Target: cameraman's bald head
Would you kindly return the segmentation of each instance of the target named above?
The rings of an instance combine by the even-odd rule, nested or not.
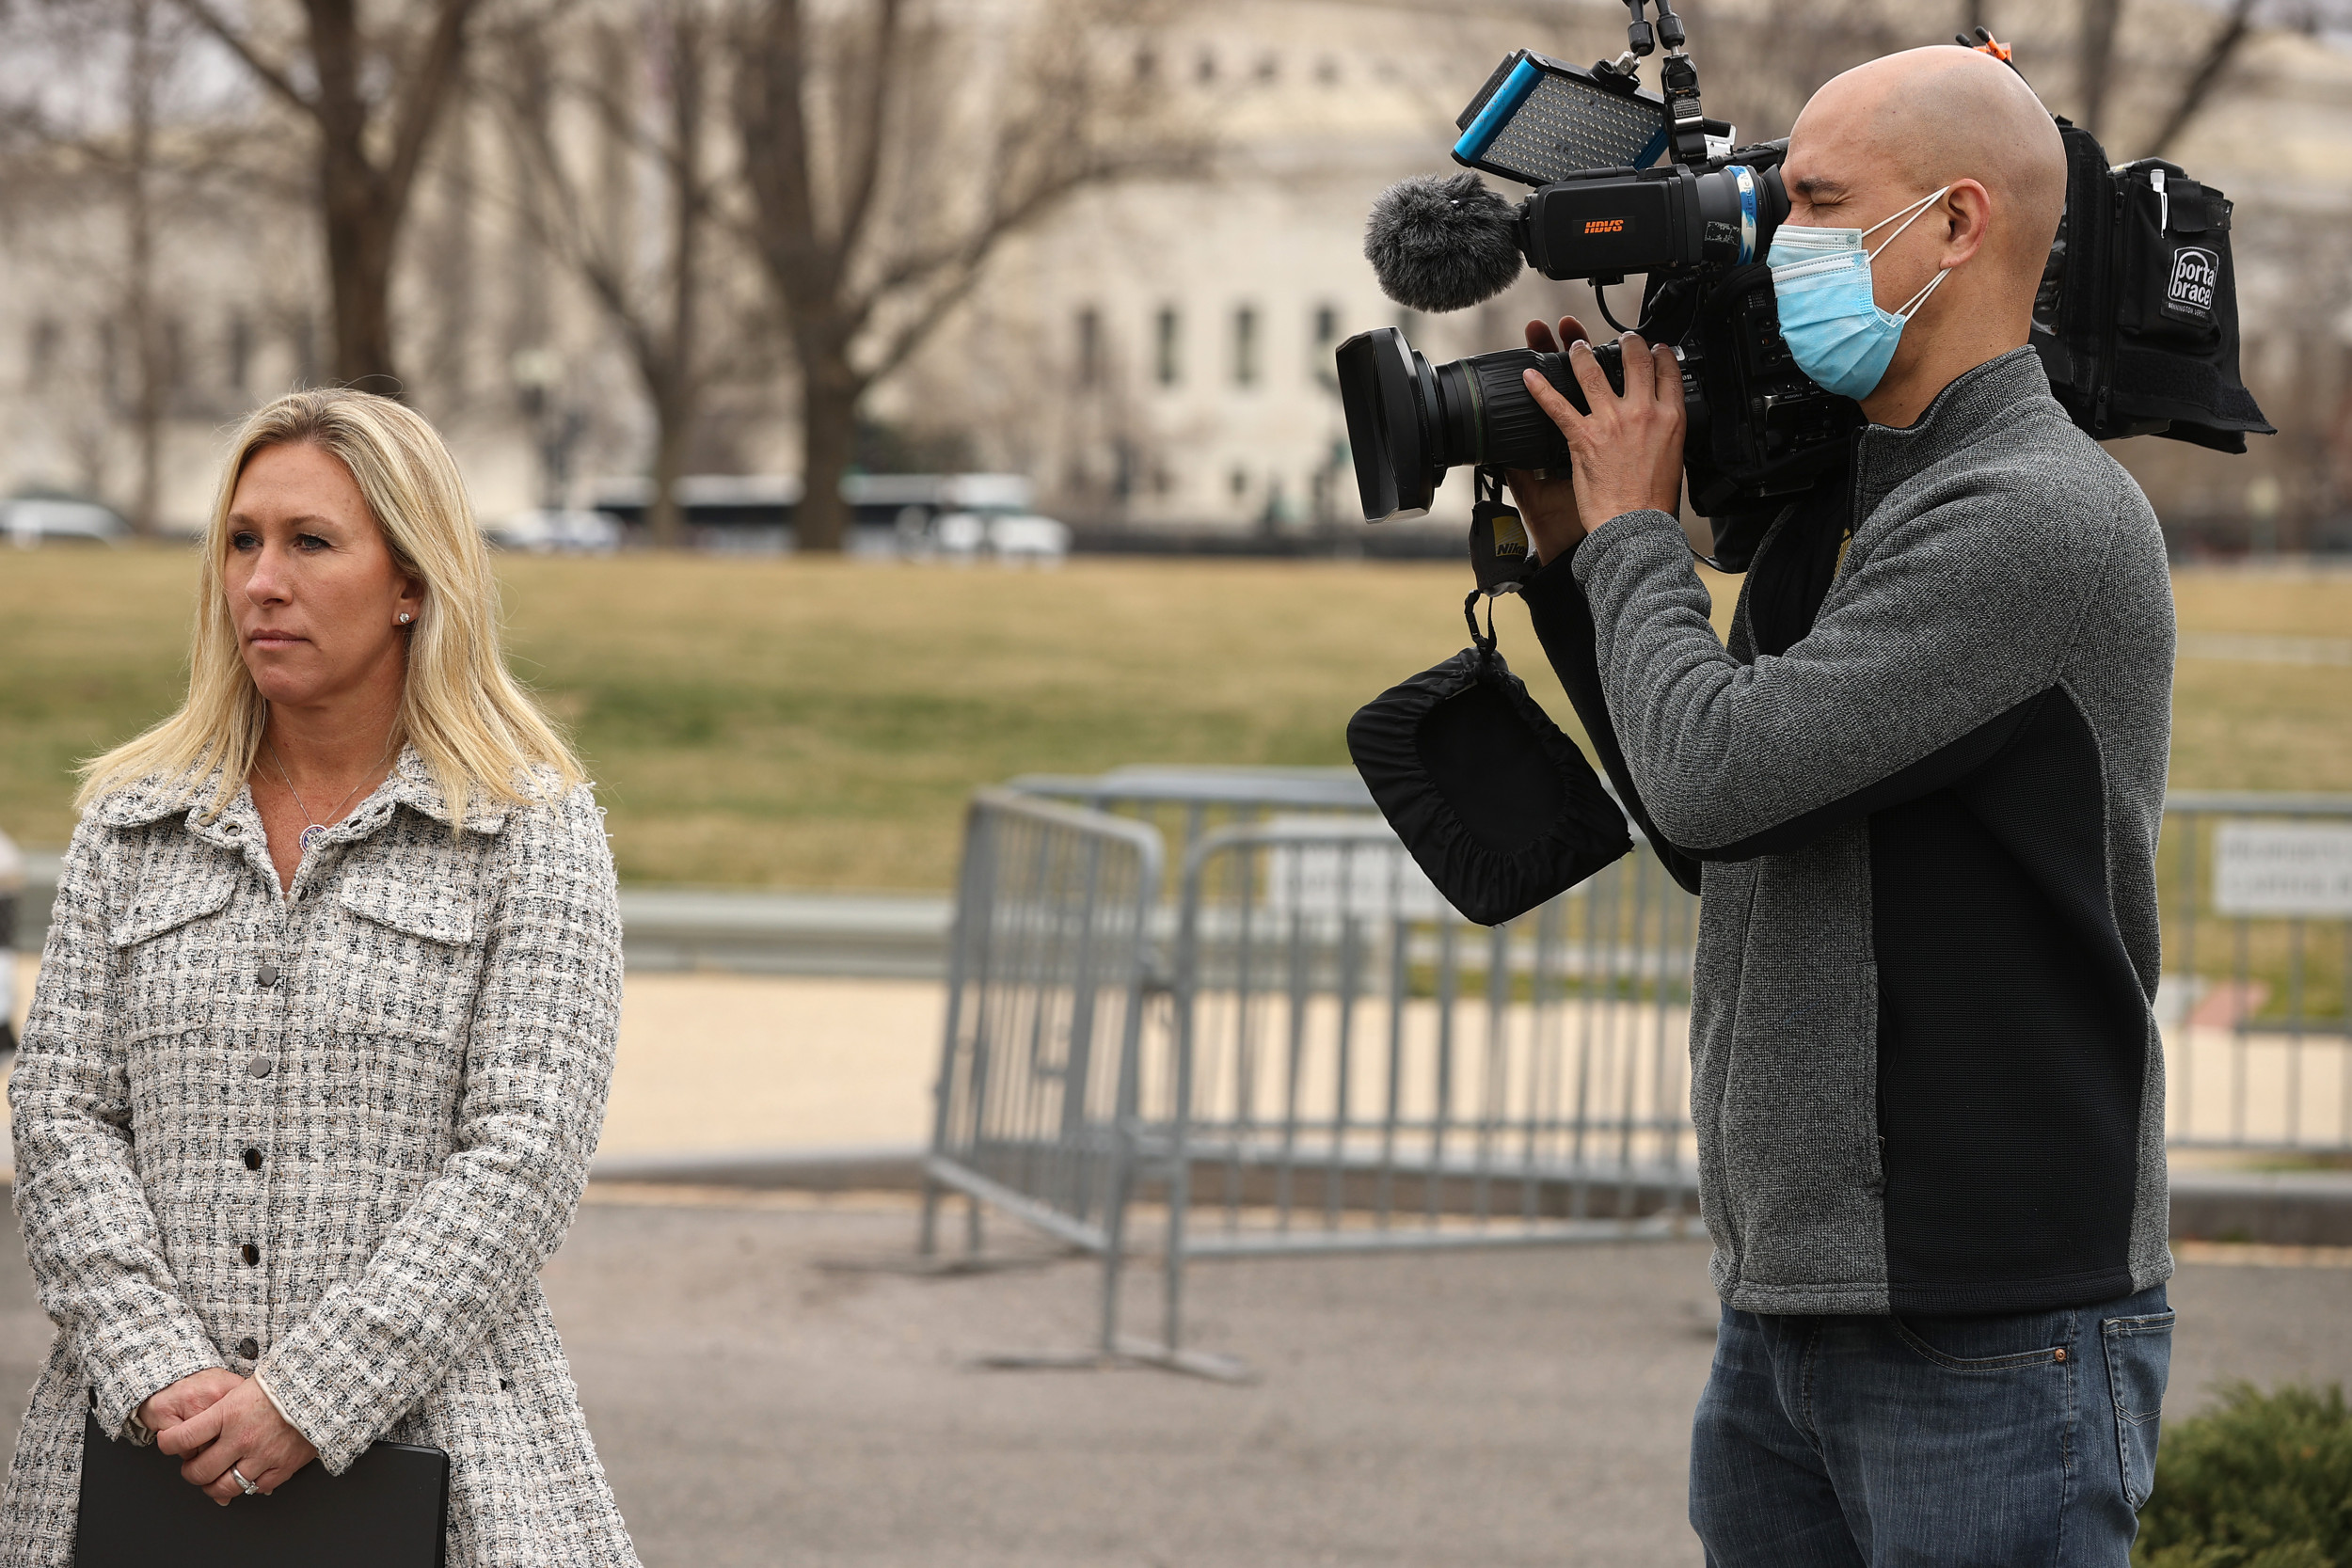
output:
[[[1867,247],[1881,251],[1872,268],[1882,309],[1894,309],[1947,266],[1952,272],[1907,331],[1889,378],[1910,366],[1983,349],[1969,365],[2026,342],[2032,298],[2065,206],[2065,158],[2058,129],[2025,81],[2005,63],[1976,50],[1941,45],[1903,52],[1869,62],[1831,80],[1810,101],[1793,127],[1783,176],[1793,204],[1789,223],[1867,230],[1940,190],[1947,193],[1895,240],[1893,225],[1868,236]]]

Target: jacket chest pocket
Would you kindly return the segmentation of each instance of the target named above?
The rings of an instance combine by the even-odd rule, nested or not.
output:
[[[236,872],[226,867],[194,876],[151,879],[107,933],[121,969],[124,1037],[134,1042],[202,1032],[210,1022],[215,1003],[233,981],[232,944],[224,939],[222,917],[235,892]]]
[[[457,1037],[469,1014],[479,974],[481,952],[468,878],[427,875],[397,878],[384,875],[346,878],[340,890],[341,942],[330,1027],[338,1034],[446,1043]]]

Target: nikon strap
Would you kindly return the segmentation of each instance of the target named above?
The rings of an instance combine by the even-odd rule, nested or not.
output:
[[[1479,594],[1492,596],[1518,593],[1538,567],[1523,522],[1517,508],[1504,499],[1503,470],[1484,465],[1473,471],[1475,499],[1469,534],[1469,550]]]

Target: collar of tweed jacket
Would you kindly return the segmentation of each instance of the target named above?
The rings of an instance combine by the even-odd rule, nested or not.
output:
[[[338,836],[363,837],[389,820],[395,809],[403,805],[443,823],[452,824],[452,814],[445,797],[415,746],[405,744],[387,782],[335,827]],[[204,825],[196,820],[195,811],[211,799],[219,774],[215,771],[198,782],[151,777],[110,794],[92,810],[100,820],[112,827],[141,826],[182,812],[190,813],[190,828],[201,833]],[[469,832],[500,832],[507,820],[508,805],[477,798],[469,802],[464,827]]]

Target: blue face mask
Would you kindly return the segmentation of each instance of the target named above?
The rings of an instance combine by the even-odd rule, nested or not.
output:
[[[1768,258],[1778,306],[1780,330],[1800,370],[1823,389],[1856,400],[1868,396],[1883,378],[1907,322],[1949,273],[1944,268],[1899,310],[1892,314],[1875,306],[1870,260],[1949,189],[1947,185],[1867,230],[1783,226],[1776,231]],[[1899,218],[1901,223],[1874,252],[1864,249],[1867,237]]]

